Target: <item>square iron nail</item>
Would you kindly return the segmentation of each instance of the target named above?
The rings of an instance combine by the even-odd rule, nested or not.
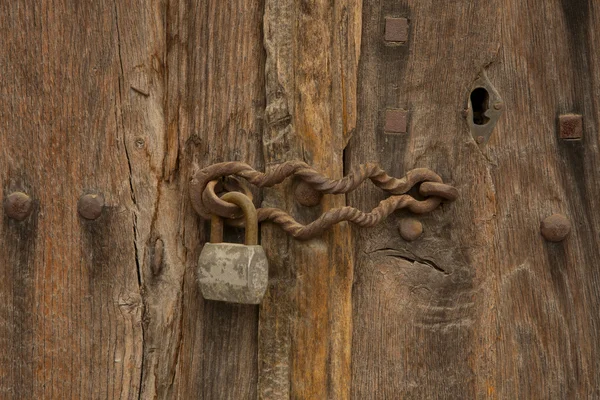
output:
[[[384,131],[390,133],[407,133],[407,111],[399,109],[387,109],[385,116],[385,122]]]
[[[405,18],[398,18],[386,17],[385,22],[385,41],[392,42],[406,42],[408,38],[408,20]]]
[[[564,115],[559,115],[559,134],[561,139],[581,139],[583,134],[583,120],[582,115],[574,114],[568,114]]]

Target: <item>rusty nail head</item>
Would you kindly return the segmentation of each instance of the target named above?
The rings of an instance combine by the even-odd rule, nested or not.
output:
[[[541,227],[541,233],[544,238],[549,241],[554,242],[559,242],[564,240],[569,234],[571,230],[571,225],[568,219],[564,215],[560,214],[554,214],[542,220]]]
[[[413,241],[417,239],[422,235],[423,231],[423,227],[421,222],[413,218],[405,218],[400,221],[398,228],[400,234],[403,239],[407,241]]]
[[[391,133],[407,133],[407,111],[399,109],[387,109],[385,116],[385,122],[384,131]]]
[[[33,208],[33,203],[30,197],[26,194],[22,192],[12,192],[5,200],[4,205],[4,209],[7,216],[18,221],[23,221],[30,215]]]
[[[307,207],[313,207],[318,205],[321,201],[323,194],[315,189],[306,182],[301,180],[296,186],[295,190],[295,194],[296,200],[300,205]]]
[[[568,114],[564,115],[559,115],[559,134],[561,139],[581,139],[583,134],[583,120],[582,115],[574,114]]]
[[[104,197],[100,194],[88,194],[80,197],[78,204],[78,211],[81,217],[90,220],[94,220],[98,218],[101,214],[104,206]]]
[[[405,18],[398,18],[386,17],[385,20],[385,36],[384,34],[385,41],[392,42],[406,42],[408,39],[408,20]]]
[[[503,107],[503,103],[501,102],[496,102],[494,105],[494,109],[499,110],[501,110]]]

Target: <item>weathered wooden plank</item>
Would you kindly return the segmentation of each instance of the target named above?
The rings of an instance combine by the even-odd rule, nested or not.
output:
[[[240,159],[261,167],[262,110],[264,106],[264,54],[261,35],[262,3],[137,2],[87,3],[76,6],[32,0],[24,4],[2,4],[0,50],[3,129],[0,139],[3,156],[0,162],[3,199],[14,189],[29,192],[36,204],[34,214],[21,224],[4,217],[0,230],[0,264],[3,268],[0,315],[2,361],[0,390],[3,398],[87,397],[94,398],[255,398],[257,375],[257,308],[204,303],[197,288],[194,269],[205,231],[189,204],[187,184],[194,161],[203,166],[224,159]],[[82,221],[76,214],[77,199],[82,193],[102,191],[108,205],[97,221]]]
[[[0,388],[1,398],[254,398],[347,398],[350,394],[350,337],[353,332],[352,395],[356,398],[598,398],[599,273],[597,267],[600,217],[596,211],[600,191],[598,143],[599,5],[588,1],[514,2],[366,1],[364,11],[353,1],[299,3],[286,1],[250,2],[86,2],[75,4],[33,0],[0,4],[0,132],[2,201],[14,190],[27,191],[35,201],[34,213],[21,223],[3,213],[0,228]],[[257,308],[204,302],[198,290],[194,268],[207,229],[188,204],[187,183],[193,166],[234,159],[246,161],[260,169],[291,159],[303,159],[335,178],[359,162],[378,161],[396,176],[413,167],[431,167],[460,189],[461,200],[421,219],[426,234],[414,243],[403,242],[395,229],[402,212],[382,228],[360,231],[355,242],[344,224],[316,240],[300,243],[286,238],[277,227],[265,225],[262,232],[272,267],[270,291],[261,309],[259,334]],[[503,97],[506,110],[487,145],[478,148],[461,116],[473,82],[484,69]],[[264,205],[282,207],[306,223],[326,209],[346,204],[342,196],[327,196],[319,209],[304,209],[293,199],[293,181],[265,193]],[[573,221],[572,235],[563,243],[546,243],[539,235],[539,221],[558,211]],[[107,206],[98,221],[84,221],[75,212],[80,194],[103,192]],[[582,141],[561,141],[557,134],[559,114],[582,113],[584,125]],[[385,17],[408,17],[409,33],[406,44],[384,42]],[[408,110],[408,134],[384,134],[385,108]],[[370,210],[384,195],[367,184],[347,202]],[[358,101],[356,71],[364,17]],[[352,328],[350,289],[356,262]],[[266,128],[262,125],[266,86]]]
[[[164,398],[169,389],[177,359],[181,333],[181,286],[184,268],[183,263],[175,256],[181,247],[177,223],[182,217],[181,203],[182,193],[163,181],[163,166],[167,157],[166,117],[165,104],[168,99],[168,89],[165,81],[166,69],[164,60],[167,44],[163,13],[160,2],[150,2],[145,5],[140,2],[115,2],[116,22],[120,60],[120,95],[119,99],[120,115],[130,174],[131,200],[133,204],[134,219],[129,233],[136,250],[136,258],[144,306],[143,329],[143,362],[142,366],[140,396],[146,398]]]
[[[29,1],[25,2],[3,2],[0,6],[0,111],[2,128],[0,134],[0,178],[4,198],[14,190],[26,191],[35,201],[34,213],[22,223],[11,220],[4,213],[0,227],[0,266],[3,278],[0,284],[0,398],[137,398],[139,393],[142,350],[141,314],[142,308],[133,243],[131,239],[133,218],[127,157],[119,115],[119,84],[120,64],[114,4],[92,1],[69,4],[62,2]],[[77,214],[77,200],[83,193],[103,192],[106,204],[103,214],[95,221],[82,220]]]
[[[177,282],[181,289],[180,334],[176,348],[178,355],[176,363],[163,365],[164,371],[171,370],[175,375],[162,373],[164,384],[170,387],[167,398],[240,399],[256,399],[257,371],[257,338],[258,306],[228,304],[203,300],[196,279],[197,258],[208,233],[206,222],[198,218],[188,200],[188,183],[194,163],[201,167],[222,161],[239,160],[263,169],[261,142],[265,101],[264,84],[264,53],[261,31],[264,3],[260,1],[171,1],[167,11],[167,33],[168,43],[166,77],[168,83],[167,118],[167,152],[164,165],[164,176],[179,194],[177,201],[181,223],[173,236],[183,238],[172,254],[181,264],[181,278]],[[243,231],[230,232],[229,239],[243,240]],[[172,217],[165,215],[165,228],[173,223]],[[154,294],[158,305],[163,295],[158,289]],[[162,345],[158,335],[156,345]]]
[[[425,226],[424,237],[414,242],[404,242],[396,231],[399,219],[409,214],[401,211],[382,227],[359,233],[357,243],[356,283],[354,289],[353,376],[353,398],[473,398],[475,376],[471,360],[475,337],[473,331],[479,309],[474,299],[481,291],[477,260],[484,258],[485,224],[477,221],[484,220],[490,208],[486,203],[490,193],[486,187],[485,160],[464,132],[465,122],[459,117],[468,95],[467,89],[485,63],[489,63],[495,54],[494,9],[484,4],[382,1],[364,6],[359,103],[359,125],[348,150],[348,167],[366,159],[379,161],[383,167],[399,177],[414,167],[429,167],[460,189],[461,197],[456,203],[419,218]],[[405,17],[410,22],[407,44],[384,42],[385,17]],[[385,108],[408,110],[408,134],[392,135],[384,132]],[[386,196],[379,191],[366,187],[350,197],[350,204],[369,210]],[[482,204],[474,213],[471,209],[472,203]],[[487,15],[485,19],[472,18],[481,13]],[[457,35],[466,35],[463,42],[457,40]]]
[[[167,4],[116,4],[120,37],[122,95],[121,104],[135,210],[134,233],[144,304],[144,351],[141,396],[145,398],[254,398],[256,390],[257,308],[204,302],[197,286],[195,269],[201,245],[205,237],[204,226],[189,205],[188,182],[194,163],[203,166],[219,161],[240,159],[261,166],[259,139],[262,131],[264,64],[260,26],[262,11],[260,2],[249,3],[172,1]]]
[[[461,199],[429,216],[419,217],[426,229],[423,237],[413,243],[405,242],[397,235],[395,219],[382,228],[358,234],[354,296],[353,365],[353,398],[589,398],[598,397],[598,319],[594,312],[599,304],[597,260],[599,216],[594,211],[599,193],[598,114],[595,96],[598,75],[597,28],[600,7],[590,2],[546,2],[541,9],[537,3],[506,0],[499,2],[455,2],[451,4],[429,1],[382,2],[365,4],[357,131],[347,150],[348,166],[371,157],[398,174],[413,167],[430,167],[459,188]],[[505,110],[488,144],[479,149],[461,115],[476,77],[484,69],[504,100]],[[564,243],[546,243],[539,233],[541,219],[558,211],[570,217],[574,230]],[[578,143],[558,140],[557,115],[570,112],[584,114],[584,139]],[[409,18],[409,38],[406,45],[393,45],[383,42],[385,16]],[[409,109],[408,135],[392,136],[383,133],[385,107]],[[382,195],[368,188],[350,197],[350,204],[369,209]]]
[[[600,189],[600,154],[598,148],[598,130],[600,119],[597,96],[600,58],[596,42],[599,38],[600,4],[586,1],[556,1],[548,2],[545,12],[517,13],[514,9],[502,14],[502,50],[498,56],[502,63],[491,69],[494,77],[507,94],[507,104],[515,110],[498,133],[499,145],[489,151],[490,159],[498,166],[495,172],[498,210],[498,254],[509,254],[500,260],[496,275],[498,286],[498,321],[500,339],[496,343],[496,352],[503,357],[498,363],[505,378],[496,381],[498,397],[594,398],[599,396],[598,358],[600,351],[600,319],[597,312],[600,303],[598,262],[600,254],[598,245],[600,218],[597,212]],[[574,230],[565,242],[557,244],[546,242],[539,237],[539,221],[554,213],[562,213],[570,219]],[[558,116],[572,112],[582,114],[584,119],[584,138],[580,141],[565,141],[558,138]],[[527,206],[515,207],[514,200],[520,200]]]
[[[349,1],[325,2],[299,2],[287,1],[267,1],[265,8],[266,88],[267,96],[265,136],[263,142],[267,169],[286,160],[303,159],[331,177],[339,177],[343,175],[342,160],[346,139],[354,128],[356,112],[356,70],[359,41],[360,13],[359,2]],[[262,242],[268,254],[271,268],[270,287],[261,308],[259,332],[259,398],[349,398],[351,313],[350,292],[352,277],[352,252],[349,226],[341,225],[322,237],[303,243],[288,239],[277,227],[265,225],[262,230]],[[318,210],[307,209],[294,202],[292,181],[283,186],[265,191],[264,206],[275,206],[289,211],[301,221],[308,222],[324,210],[346,204],[343,196],[327,196]]]

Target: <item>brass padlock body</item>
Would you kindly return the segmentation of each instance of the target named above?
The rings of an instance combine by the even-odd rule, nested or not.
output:
[[[211,243],[206,243],[199,258],[198,265],[198,278],[204,299],[247,304],[259,304],[264,296],[268,282],[268,262],[263,248],[257,244],[258,226],[255,208],[250,199],[241,193],[231,192],[224,195],[223,199],[239,205],[244,211],[246,226],[246,244],[222,243],[223,224],[221,218],[213,216],[211,222]]]

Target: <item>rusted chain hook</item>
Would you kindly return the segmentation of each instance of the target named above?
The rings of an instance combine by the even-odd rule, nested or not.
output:
[[[440,199],[439,203],[444,200],[451,201],[455,200],[458,194],[455,188],[442,182],[441,177],[431,170],[424,168],[419,168],[409,171],[405,177],[399,179],[390,176],[376,164],[370,163],[360,165],[349,174],[341,179],[333,180],[323,175],[302,161],[290,161],[278,165],[271,170],[265,173],[257,171],[247,164],[242,162],[226,162],[214,164],[205,168],[196,170],[190,181],[190,196],[193,207],[201,216],[208,219],[213,213],[225,218],[234,219],[241,217],[241,210],[235,205],[221,200],[215,190],[217,184],[216,180],[226,176],[238,176],[259,187],[270,187],[282,182],[290,176],[297,176],[319,192],[332,194],[347,193],[355,189],[368,178],[378,187],[394,195],[404,194],[417,184],[421,183],[419,190],[420,194],[426,197],[436,197]],[[259,216],[262,214],[259,208]]]

